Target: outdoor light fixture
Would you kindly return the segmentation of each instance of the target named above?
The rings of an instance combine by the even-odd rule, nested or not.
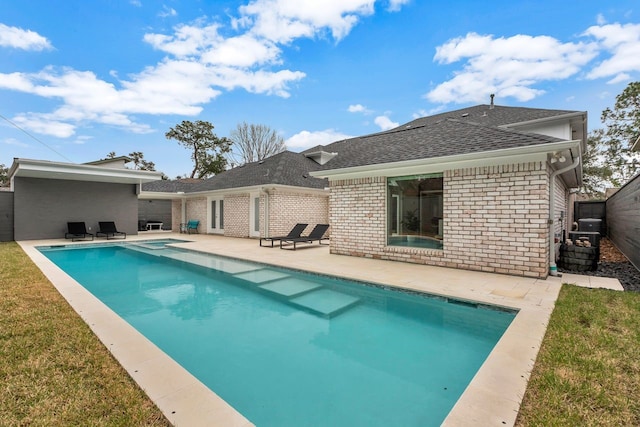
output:
[[[561,154],[560,152],[557,152],[553,153],[550,159],[550,163],[554,164],[554,163],[558,162],[563,163],[566,161],[566,157]]]

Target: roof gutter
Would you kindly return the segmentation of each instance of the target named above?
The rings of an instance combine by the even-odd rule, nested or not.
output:
[[[564,173],[576,168],[580,165],[580,155],[578,155],[572,164],[552,172],[549,179],[550,202],[549,211],[549,218],[548,222],[549,226],[549,274],[552,276],[558,276],[556,261],[555,257],[556,253],[555,248],[555,230],[554,226],[555,220],[555,180],[557,175]]]

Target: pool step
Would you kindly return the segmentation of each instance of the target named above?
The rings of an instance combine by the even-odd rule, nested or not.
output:
[[[273,295],[287,299],[299,296],[322,287],[320,284],[292,277],[285,278],[260,285],[259,288]]]
[[[228,259],[212,257],[206,254],[202,254],[191,252],[173,251],[165,250],[163,254],[164,257],[201,266],[204,267],[221,271],[231,274],[235,274],[249,272],[261,269],[261,268],[245,262]]]
[[[289,302],[294,305],[318,315],[329,318],[336,316],[357,304],[360,300],[359,298],[328,289],[324,288],[290,299]]]
[[[235,277],[248,281],[254,284],[262,284],[287,278],[290,278],[290,275],[282,272],[277,271],[264,268],[261,268],[250,271],[234,274]]]

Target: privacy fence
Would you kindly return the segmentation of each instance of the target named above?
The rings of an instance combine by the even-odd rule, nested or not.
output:
[[[0,242],[10,241],[14,241],[14,193],[9,191],[0,191]]]
[[[636,268],[640,269],[640,173],[625,185],[617,192],[606,201],[606,207],[607,233],[611,241],[626,255]]]

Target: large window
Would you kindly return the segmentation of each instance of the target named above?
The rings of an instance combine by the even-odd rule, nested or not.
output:
[[[406,246],[441,249],[443,236],[443,181],[442,174],[430,174],[387,178],[387,244],[394,246]]]

